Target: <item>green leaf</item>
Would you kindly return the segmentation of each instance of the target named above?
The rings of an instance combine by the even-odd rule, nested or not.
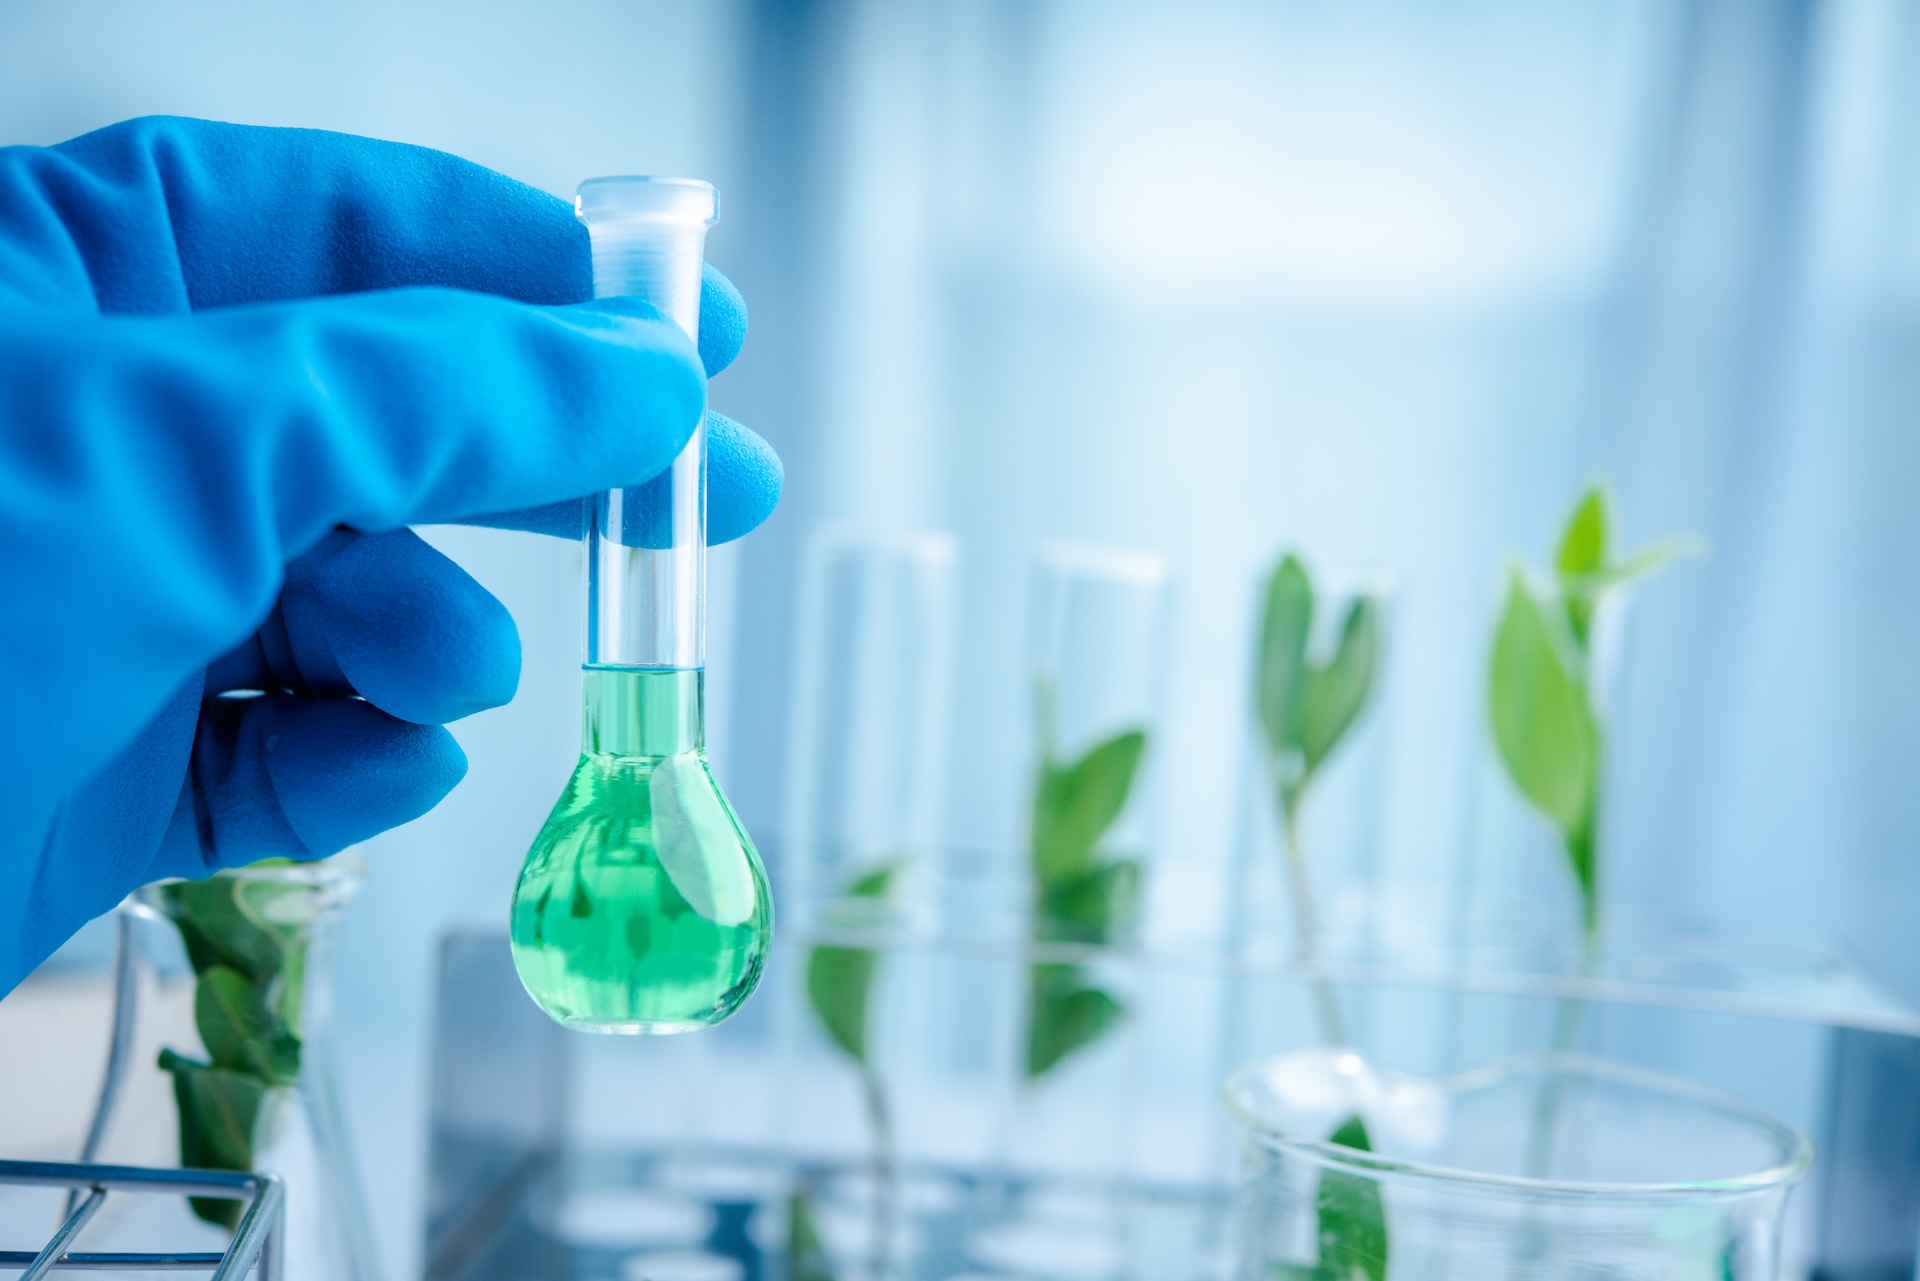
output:
[[[1258,713],[1271,752],[1277,757],[1298,746],[1308,672],[1306,657],[1314,604],[1312,586],[1302,562],[1290,553],[1276,567],[1267,588],[1258,656],[1256,700]]]
[[[172,1075],[180,1125],[180,1162],[183,1167],[238,1171],[246,1171],[252,1168],[254,1128],[269,1086],[253,1076],[186,1058],[163,1048],[158,1065]],[[237,1224],[245,1203],[235,1200],[196,1197],[189,1199],[195,1215],[206,1221],[232,1230]]]
[[[811,1207],[812,1192],[803,1188],[794,1192],[788,1199],[787,1281],[836,1281],[813,1219]]]
[[[1028,1079],[1037,1079],[1055,1067],[1069,1055],[1098,1039],[1124,1017],[1124,1006],[1106,991],[1085,984],[1080,967],[1057,964],[1034,965],[1026,1068]]]
[[[1114,928],[1130,914],[1139,879],[1138,865],[1129,860],[1097,861],[1096,847],[1126,806],[1146,743],[1145,732],[1129,729],[1095,746],[1077,761],[1063,765],[1051,759],[1050,684],[1040,683],[1042,754],[1033,811],[1032,856],[1036,883],[1034,932],[1038,938],[1065,937],[1104,943]],[[1098,1037],[1123,1015],[1121,1004],[1104,991],[1084,985],[1075,966],[1035,965],[1031,972],[1031,1000],[1026,1051],[1028,1078],[1043,1075],[1076,1049]]]
[[[1604,491],[1597,485],[1586,491],[1570,516],[1561,540],[1556,563],[1568,623],[1575,643],[1584,650],[1587,643],[1598,590],[1597,581],[1607,568],[1608,521]]]
[[[215,1065],[252,1076],[269,1083],[290,1084],[298,1078],[301,1042],[268,1008],[255,988],[237,971],[225,966],[214,966],[201,975],[195,993],[195,1019],[202,1041]]]
[[[1385,1281],[1389,1254],[1387,1228],[1380,1186],[1375,1180],[1330,1168],[1322,1173],[1317,1196],[1319,1262],[1313,1274],[1317,1281]],[[1370,1139],[1362,1118],[1355,1114],[1331,1135],[1329,1143],[1363,1151],[1371,1151]]]
[[[871,988],[878,957],[872,949],[821,945],[810,950],[806,964],[806,987],[810,1005],[832,1041],[860,1065],[867,1065],[867,1024]],[[860,875],[847,888],[849,898],[883,898],[889,893],[898,865],[889,865]]]
[[[848,897],[861,898],[884,899],[890,893],[893,880],[900,869],[900,864],[896,862],[887,864],[857,876],[848,886],[845,892]]]
[[[1607,550],[1609,521],[1603,490],[1595,486],[1587,491],[1570,517],[1556,562],[1557,577],[1569,625],[1576,643],[1584,650],[1588,642],[1593,614],[1603,593],[1654,572],[1679,555],[1706,555],[1708,545],[1700,538],[1688,536],[1664,539],[1643,548],[1619,563],[1611,561]]]
[[[1303,776],[1311,776],[1329,755],[1363,710],[1372,689],[1379,647],[1378,605],[1373,599],[1363,596],[1351,602],[1335,652],[1327,666],[1311,671],[1306,686],[1298,740],[1304,759]]]
[[[1038,936],[1052,940],[1097,943],[1108,943],[1129,923],[1138,894],[1141,868],[1136,860],[1115,859],[1099,864],[1081,876],[1059,879],[1044,888],[1039,905]]]
[[[1130,729],[1095,746],[1076,762],[1063,767],[1049,761],[1042,764],[1034,809],[1033,852],[1036,872],[1043,886],[1060,879],[1084,874],[1091,864],[1094,847],[1124,809],[1145,745],[1145,733]]]
[[[269,988],[268,997],[278,1008],[278,1016],[282,1025],[297,1035],[301,1024],[302,1006],[305,990],[305,971],[308,952],[307,940],[297,936],[288,942],[283,955],[283,963],[278,980],[277,1000]]]
[[[1589,824],[1600,759],[1597,727],[1588,702],[1586,686],[1565,655],[1569,645],[1555,636],[1546,616],[1516,569],[1511,575],[1507,602],[1494,640],[1489,684],[1491,722],[1496,746],[1510,776],[1523,795],[1567,837]]]
[[[1656,571],[1670,561],[1682,556],[1707,554],[1708,546],[1705,540],[1692,537],[1677,537],[1662,540],[1643,548],[1625,560],[1607,568],[1597,581],[1596,588],[1602,590],[1621,585]]]
[[[301,883],[219,874],[201,881],[166,884],[160,891],[160,906],[178,928],[196,976],[195,1021],[212,1062],[207,1064],[163,1049],[159,1065],[173,1076],[183,1165],[238,1170],[251,1168],[254,1126],[267,1091],[298,1080],[302,1046],[298,1035],[307,947],[301,931],[312,915],[314,889]],[[195,1213],[208,1222],[232,1228],[244,1207],[240,1202],[209,1198],[190,1198]]]
[[[872,950],[821,945],[811,950],[806,969],[806,983],[809,1002],[832,1041],[859,1064],[866,1065],[866,1030],[868,998],[877,959]]]
[[[161,891],[167,913],[179,929],[191,963],[197,974],[221,964],[237,971],[263,990],[282,970],[288,949],[296,944],[297,928],[276,926],[261,919],[257,906],[240,899],[241,880],[217,875],[200,881],[170,883]]]
[[[1556,559],[1556,568],[1561,576],[1582,577],[1601,573],[1607,565],[1608,519],[1604,492],[1597,484],[1585,491],[1569,518],[1562,535]]]

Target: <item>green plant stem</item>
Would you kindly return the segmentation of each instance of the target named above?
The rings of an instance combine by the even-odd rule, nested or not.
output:
[[[1589,981],[1597,972],[1601,929],[1599,867],[1597,862],[1599,823],[1605,775],[1604,756],[1597,744],[1604,741],[1596,728],[1596,748],[1585,815],[1563,838],[1580,903],[1580,958],[1576,978]],[[1529,1177],[1544,1179],[1550,1170],[1562,1092],[1556,1078],[1551,1076],[1542,1084],[1531,1125],[1527,1170]],[[1556,1057],[1573,1052],[1578,1045],[1588,1003],[1584,997],[1562,996],[1557,1001],[1549,1053]],[[1582,696],[1591,699],[1591,686],[1582,679]],[[1597,728],[1600,723],[1597,712],[1591,719]],[[1583,662],[1585,637],[1581,636]]]
[[[1548,1177],[1553,1156],[1554,1141],[1562,1095],[1559,1080],[1551,1071],[1540,1086],[1530,1127],[1526,1172],[1529,1178],[1544,1179]],[[1552,1042],[1553,1061],[1571,1050],[1577,1042],[1587,1003],[1584,999],[1563,996],[1556,1002],[1555,1025]]]
[[[1558,1118],[1563,1098],[1561,1083],[1557,1076],[1550,1074],[1541,1082],[1531,1120],[1525,1174],[1530,1178],[1543,1181],[1550,1177]],[[1589,1002],[1583,997],[1561,996],[1556,1004],[1554,1029],[1551,1042],[1553,1060],[1576,1048]],[[1545,1255],[1547,1230],[1538,1205],[1530,1208],[1523,1244],[1517,1260],[1522,1276],[1529,1264]],[[1593,940],[1590,934],[1583,949],[1582,973],[1587,976],[1592,973],[1594,958]]]
[[[891,1111],[884,1087],[877,1072],[863,1064],[861,1074],[872,1143],[872,1161],[874,1192],[870,1270],[870,1281],[881,1281],[890,1274],[891,1250],[896,1221],[895,1168]]]
[[[1594,818],[1590,813],[1585,823],[1565,837],[1570,862],[1575,872],[1577,889],[1581,899],[1581,923],[1583,948],[1590,952],[1598,935],[1600,922],[1598,883],[1595,854],[1597,844]],[[1598,790],[1597,777],[1593,787]]]
[[[1542,1083],[1531,1124],[1527,1169],[1528,1177],[1540,1179],[1548,1177],[1552,1159],[1554,1139],[1562,1093],[1557,1078],[1550,1076]],[[1571,1053],[1577,1048],[1589,1003],[1583,996],[1562,996],[1557,1000],[1550,1049],[1554,1057]],[[1598,969],[1598,935],[1594,928],[1583,931],[1581,960],[1578,974],[1581,979],[1591,979]]]
[[[1297,959],[1309,972],[1309,982],[1322,1041],[1330,1046],[1343,1046],[1349,1043],[1337,993],[1332,986],[1318,971],[1318,921],[1307,860],[1299,829],[1297,814],[1303,795],[1303,789],[1294,790],[1289,805],[1286,790],[1282,787],[1280,803],[1283,831],[1284,860],[1288,875],[1297,936]]]

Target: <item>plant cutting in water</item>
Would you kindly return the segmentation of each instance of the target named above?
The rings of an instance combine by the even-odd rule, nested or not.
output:
[[[1268,1268],[1271,1281],[1384,1281],[1390,1257],[1381,1187],[1373,1180],[1330,1168],[1321,1174],[1316,1199],[1318,1261],[1312,1265],[1274,1264]],[[1362,1118],[1354,1115],[1333,1132],[1328,1142],[1363,1151],[1372,1150]]]
[[[812,1209],[815,1192],[814,1185],[808,1183],[795,1190],[787,1200],[787,1222],[786,1281],[837,1281],[814,1222]]]
[[[1310,965],[1317,959],[1318,929],[1308,856],[1303,844],[1303,808],[1319,772],[1361,716],[1373,689],[1380,645],[1380,603],[1362,594],[1349,604],[1330,654],[1319,658],[1310,653],[1315,602],[1313,583],[1299,557],[1289,553],[1280,561],[1267,585],[1256,665],[1256,712],[1263,734],[1268,771],[1278,815],[1301,960]],[[1353,1176],[1330,1170],[1322,1175],[1318,1201],[1318,1264],[1297,1272],[1302,1281],[1380,1281],[1386,1270],[1387,1230],[1378,1188]],[[1316,974],[1311,987],[1322,1041],[1332,1047],[1349,1042],[1336,991]],[[1328,1141],[1361,1150],[1372,1149],[1364,1120],[1356,1114],[1341,1122]]]
[[[1604,776],[1604,728],[1591,673],[1593,629],[1598,610],[1625,584],[1656,569],[1689,544],[1671,540],[1650,546],[1621,561],[1612,559],[1607,499],[1597,484],[1584,491],[1563,528],[1551,576],[1535,584],[1520,565],[1510,568],[1505,602],[1490,653],[1489,708],[1494,741],[1507,774],[1530,805],[1555,828],[1578,892],[1583,944],[1589,962],[1600,931],[1600,818]]]
[[[253,1167],[255,1126],[271,1091],[295,1085],[302,1065],[301,1006],[306,959],[302,911],[275,912],[279,900],[311,892],[301,885],[217,875],[203,881],[170,883],[160,888],[162,910],[177,925],[196,979],[194,1017],[208,1060],[193,1059],[168,1048],[161,1051],[158,1065],[172,1076],[179,1123],[182,1166],[246,1172]],[[192,1210],[202,1220],[233,1230],[246,1203],[234,1199],[191,1198]],[[287,860],[269,860],[254,866],[285,866]]]
[[[823,944],[809,950],[805,967],[807,996],[811,1007],[832,1042],[854,1062],[861,1079],[872,1141],[874,1193],[870,1276],[884,1278],[894,1231],[894,1164],[890,1109],[884,1086],[871,1056],[868,1033],[872,991],[879,958],[876,949]],[[805,1187],[793,1192],[789,1205],[789,1270],[793,1281],[832,1281],[831,1271],[812,1225],[812,1189]],[[890,864],[857,876],[845,889],[848,900],[878,902],[888,898],[900,865]]]
[[[1318,925],[1308,857],[1303,844],[1302,810],[1320,771],[1361,715],[1372,692],[1380,643],[1380,604],[1364,594],[1350,602],[1331,653],[1320,659],[1309,653],[1316,592],[1301,559],[1290,553],[1278,565],[1267,588],[1257,660],[1256,711],[1263,733],[1269,774],[1279,818],[1301,960],[1312,964],[1318,948]],[[1330,987],[1315,980],[1316,1008],[1323,1042],[1343,1045],[1347,1039],[1337,1000]]]
[[[1598,612],[1623,585],[1657,568],[1688,545],[1670,539],[1616,562],[1609,549],[1611,531],[1605,490],[1595,484],[1584,491],[1562,529],[1552,573],[1544,583],[1532,584],[1522,566],[1510,568],[1506,598],[1489,657],[1489,713],[1495,744],[1508,775],[1528,803],[1556,829],[1579,899],[1582,971],[1595,966],[1600,933],[1600,818],[1604,779],[1604,728],[1592,671],[1593,630]],[[1557,1083],[1542,1085],[1533,1122],[1527,1171],[1542,1178],[1549,1168],[1560,1099]],[[1555,1050],[1569,1051],[1577,1041],[1585,1000],[1561,998],[1551,1039]]]
[[[1040,758],[1032,812],[1031,855],[1035,889],[1034,940],[1101,945],[1115,941],[1129,925],[1139,893],[1140,862],[1102,852],[1101,843],[1126,807],[1148,739],[1143,729],[1128,729],[1098,743],[1074,761],[1056,756],[1052,683],[1042,676],[1036,683],[1040,737]],[[1043,961],[1031,967],[1029,1017],[1024,1067],[1028,1081],[1038,1080],[1074,1052],[1096,1041],[1120,1021],[1126,1010],[1120,999],[1090,981],[1081,965]]]

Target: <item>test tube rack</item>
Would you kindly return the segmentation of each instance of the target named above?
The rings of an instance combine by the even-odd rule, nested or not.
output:
[[[240,1281],[258,1264],[260,1281],[280,1281],[284,1189],[281,1179],[272,1174],[189,1169],[160,1169],[102,1164],[0,1160],[0,1186],[67,1188],[74,1194],[63,1221],[40,1251],[0,1251],[0,1270],[19,1270],[19,1281],[36,1281],[56,1269],[95,1271],[211,1271],[212,1281]],[[250,1202],[225,1252],[78,1252],[71,1248],[111,1193],[192,1195]]]

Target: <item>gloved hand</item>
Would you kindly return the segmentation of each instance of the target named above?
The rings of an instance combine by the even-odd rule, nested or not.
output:
[[[705,411],[705,379],[734,358],[746,327],[740,298],[717,272],[705,280],[699,346],[637,301],[591,302],[588,237],[565,202],[443,153],[321,132],[146,118],[46,148],[0,148],[0,816],[0,995],[82,924],[143,882],[274,856],[320,857],[426,812],[461,778],[466,761],[442,723],[507,701],[518,682],[519,642],[503,606],[404,527],[411,523],[472,521],[579,536],[581,494],[644,481],[671,461]],[[759,524],[779,496],[779,460],[747,429],[710,415],[710,535],[721,542]]]

